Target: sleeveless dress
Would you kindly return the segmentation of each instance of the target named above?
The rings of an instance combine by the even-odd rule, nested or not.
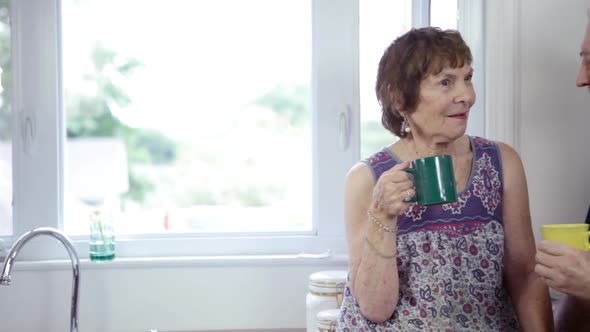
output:
[[[397,249],[397,263],[399,279],[399,301],[390,319],[380,324],[376,324],[364,318],[356,301],[352,296],[349,285],[345,286],[344,296],[336,331],[518,331],[520,327],[503,282],[504,235],[502,221],[502,167],[499,148],[496,143],[479,137],[469,137],[473,155],[471,174],[465,190],[459,193],[457,202],[439,205],[421,206],[412,202],[404,214],[398,216]],[[385,171],[401,162],[389,149],[385,148],[364,161],[370,166],[374,173],[375,181]]]

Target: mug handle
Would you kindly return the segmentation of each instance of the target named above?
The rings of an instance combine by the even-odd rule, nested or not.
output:
[[[409,173],[413,175],[415,175],[416,169],[412,167],[411,167],[404,169],[404,171]],[[417,192],[408,202],[410,203],[415,202],[417,202]],[[590,242],[589,244],[589,250],[590,248]]]

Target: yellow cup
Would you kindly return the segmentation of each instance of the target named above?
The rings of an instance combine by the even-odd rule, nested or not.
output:
[[[548,240],[561,242],[582,250],[590,250],[590,239],[589,224],[550,224],[548,225],[542,225],[541,228],[542,235],[544,240]]]

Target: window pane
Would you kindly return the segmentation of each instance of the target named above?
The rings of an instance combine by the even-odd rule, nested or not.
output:
[[[375,94],[375,86],[379,61],[385,50],[395,38],[409,30],[411,26],[411,1],[373,0],[375,1],[360,1],[360,93],[361,115],[361,158],[365,158],[396,140],[395,136],[387,131],[381,124],[381,109]]]
[[[431,9],[430,18],[430,22],[431,26],[438,27],[444,30],[449,29],[457,30],[457,0],[430,0],[430,11]]]
[[[311,230],[311,146],[310,111],[311,7],[307,1],[243,0],[200,1],[92,0],[65,0],[63,4],[63,59],[65,102],[67,121],[65,231],[71,234],[86,234],[89,210],[101,205],[115,214],[117,232],[131,234],[170,232],[262,232]]]
[[[9,17],[9,0],[0,0],[0,106],[0,194],[0,225],[0,236],[7,235],[12,235],[12,194],[13,190],[12,183],[12,120],[11,99],[12,95],[11,48]]]

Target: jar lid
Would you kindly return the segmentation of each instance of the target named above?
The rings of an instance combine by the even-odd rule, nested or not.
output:
[[[316,318],[316,323],[318,328],[321,329],[332,329],[336,327],[336,323],[339,317],[340,313],[340,309],[327,309],[321,311],[317,313]]]
[[[327,271],[321,271],[313,273],[309,276],[309,285],[317,287],[325,287],[330,288],[343,287],[347,280],[348,272],[347,270],[331,270]]]

